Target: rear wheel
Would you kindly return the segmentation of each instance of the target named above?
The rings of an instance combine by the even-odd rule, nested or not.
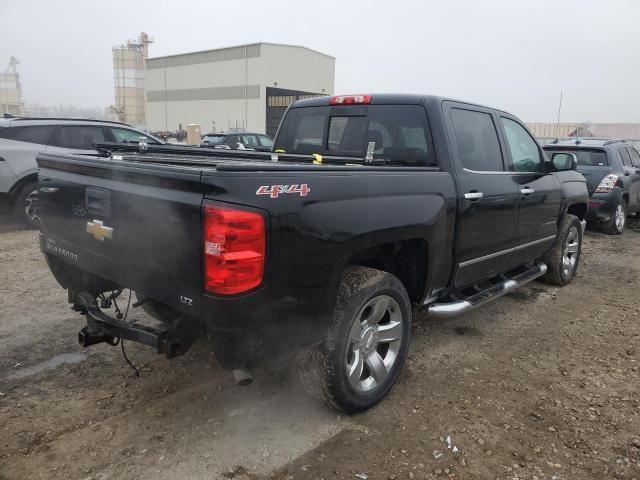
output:
[[[626,225],[627,210],[625,200],[621,200],[616,206],[614,212],[612,216],[607,222],[603,224],[603,232],[614,235],[618,235],[622,234]]]
[[[307,390],[341,410],[350,413],[366,410],[383,399],[395,383],[406,357],[409,343],[412,315],[412,308],[404,286],[396,277],[386,272],[364,267],[350,267],[344,273],[334,313],[333,323],[323,344],[312,352],[307,352],[307,360],[302,366],[302,380]]]
[[[579,219],[575,216],[571,214],[566,214],[561,221],[555,242],[551,251],[546,254],[543,259],[548,268],[543,280],[549,283],[562,286],[570,283],[576,274],[581,254],[582,236],[582,229]]]
[[[37,182],[29,182],[21,187],[16,197],[13,209],[14,216],[19,220],[32,228],[40,228],[40,221],[38,201],[38,187]]]

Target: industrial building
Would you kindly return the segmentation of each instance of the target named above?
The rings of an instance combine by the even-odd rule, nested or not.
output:
[[[148,45],[154,41],[143,31],[136,40],[129,40],[124,44],[112,48],[115,94],[115,105],[109,107],[109,113],[116,116],[119,121],[140,127],[145,126],[145,92],[144,88],[145,68],[145,62],[148,57]]]
[[[15,57],[10,57],[9,64],[5,71],[0,74],[0,114],[6,113],[17,116],[23,114],[23,105],[21,87],[19,76],[17,69],[18,61]]]
[[[152,131],[165,130],[174,131],[189,124],[200,124],[203,132],[244,131],[264,132],[273,136],[287,107],[294,100],[314,96],[334,94],[335,57],[300,46],[266,43],[255,43],[239,46],[147,59],[144,83],[146,94],[146,127]]]

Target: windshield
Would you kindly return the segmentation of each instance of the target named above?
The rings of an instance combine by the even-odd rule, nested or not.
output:
[[[205,136],[202,140],[202,142],[206,142],[210,144],[215,145],[220,144],[224,142],[225,136],[223,135],[205,135]]]
[[[576,155],[578,166],[608,166],[608,162],[606,152],[602,150],[574,149],[567,149],[565,150],[553,148],[554,149],[545,149],[550,158],[555,153],[572,153]]]
[[[433,165],[434,161],[429,139],[426,112],[422,106],[414,105],[356,105],[332,107],[327,106],[295,108],[289,110],[283,121],[274,150],[297,154],[320,154],[330,156],[344,156],[364,158],[369,144],[373,143],[373,157],[410,165]]]

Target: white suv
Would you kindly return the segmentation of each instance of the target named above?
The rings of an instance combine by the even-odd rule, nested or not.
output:
[[[129,125],[117,122],[77,119],[10,117],[0,118],[0,203],[12,210],[15,215],[36,228],[39,224],[37,202],[37,172],[36,155],[41,152],[64,153],[72,153],[95,156],[98,152],[92,147],[96,143],[107,142],[138,143],[140,137],[146,137],[148,143],[162,144],[161,140],[133,128]]]

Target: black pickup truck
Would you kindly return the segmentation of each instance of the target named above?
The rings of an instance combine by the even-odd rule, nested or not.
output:
[[[41,214],[41,246],[51,269],[76,310],[86,316],[87,325],[78,334],[82,346],[125,339],[142,342],[171,357],[184,353],[197,338],[207,338],[221,364],[245,381],[255,363],[269,361],[284,352],[297,352],[307,384],[330,403],[348,413],[366,409],[382,399],[394,384],[406,357],[414,312],[424,306],[432,317],[448,317],[466,312],[540,277],[560,286],[571,281],[578,267],[588,196],[584,178],[575,171],[576,157],[566,151],[549,158],[520,121],[506,112],[440,97],[413,95],[356,95],[308,99],[293,103],[282,120],[272,152],[219,151],[171,146],[97,144],[104,158],[46,154],[38,155]],[[160,321],[157,325],[128,322],[101,311],[125,288],[136,292],[139,305]]]

